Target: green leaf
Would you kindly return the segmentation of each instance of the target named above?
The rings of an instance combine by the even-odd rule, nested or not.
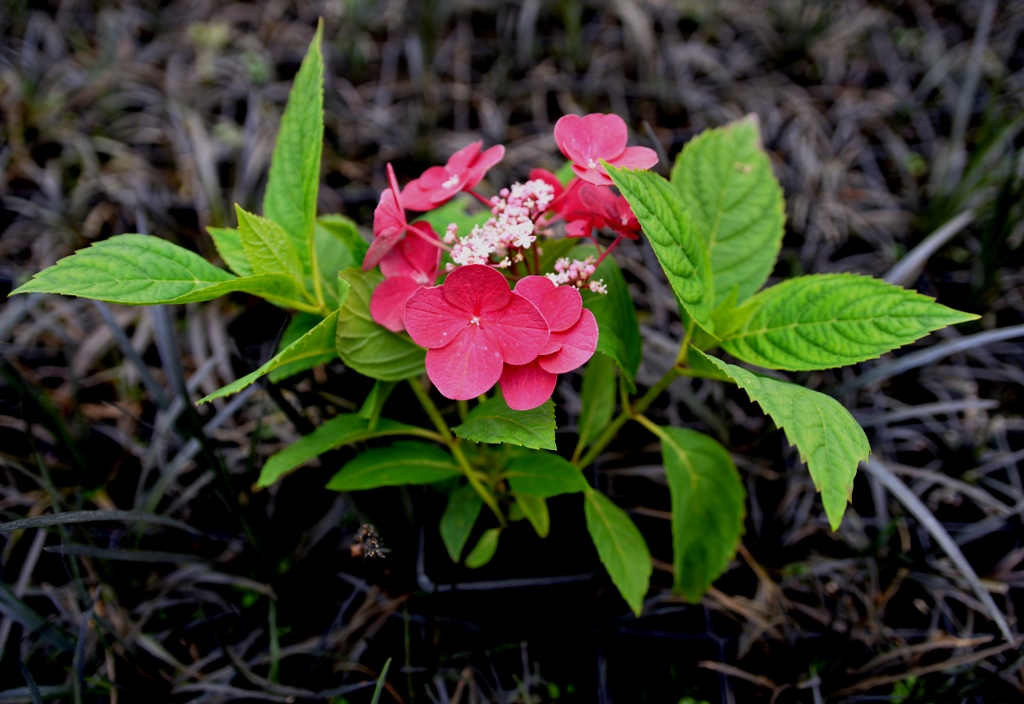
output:
[[[716,294],[715,305],[719,304],[733,286],[738,286],[738,301],[743,301],[758,290],[771,274],[781,247],[785,220],[783,194],[761,143],[760,126],[756,115],[751,115],[723,127],[707,130],[686,144],[672,169],[671,182],[681,196],[694,228],[707,247]]]
[[[606,164],[606,169],[616,186],[629,203],[665,272],[670,284],[685,312],[702,327],[708,329],[710,325],[709,318],[714,304],[714,287],[709,259],[702,239],[692,226],[689,214],[677,191],[662,177],[650,171],[619,169]]]
[[[762,367],[795,371],[833,368],[868,360],[913,341],[940,327],[975,319],[979,316],[953,310],[937,303],[933,299],[874,278],[853,274],[825,274],[798,277],[764,290],[749,301],[757,309],[742,326],[723,340],[723,347],[737,358]]]
[[[351,268],[341,272],[339,276],[351,285],[346,301],[339,312],[336,343],[339,355],[345,364],[361,374],[384,381],[399,381],[425,372],[424,362],[426,350],[413,343],[406,335],[393,333],[374,322],[369,311],[369,304],[373,289],[384,279],[378,271],[363,272],[359,269]]]
[[[353,266],[360,266],[370,245],[359,231],[355,222],[348,218],[339,214],[325,214],[316,219],[316,228],[324,230],[335,239],[342,243],[353,258]]]
[[[255,274],[284,274],[301,283],[303,279],[303,271],[297,251],[280,225],[272,220],[248,213],[236,204],[236,211],[239,225],[238,230],[243,248]]]
[[[566,237],[546,240],[539,244],[540,253],[539,264],[539,271],[544,272],[550,272],[554,271],[554,266],[559,258],[570,256],[574,249],[581,246],[578,238]],[[590,246],[589,255],[597,256],[596,248]]]
[[[269,372],[268,377],[273,384],[321,364],[325,364],[337,358],[337,351],[332,344],[331,349],[320,356],[305,357],[282,365]],[[323,316],[300,312],[294,314],[283,334],[278,346],[278,354],[280,354],[300,338],[312,330],[323,321]]]
[[[863,430],[847,410],[833,398],[806,388],[753,373],[713,357],[707,357],[708,361],[729,375],[773,420],[784,432],[788,441],[798,449],[801,459],[807,464],[816,488],[821,492],[824,506],[833,530],[838,530],[848,501],[859,462],[868,459],[870,447]],[[695,350],[691,354],[698,355],[702,354]]]
[[[322,290],[328,307],[333,310],[341,305],[339,298],[337,284],[339,272],[345,269],[360,266],[368,246],[353,222],[339,215],[327,215],[317,219],[314,230],[315,245]]]
[[[502,476],[507,480],[514,493],[531,495],[541,498],[548,498],[562,494],[586,491],[589,487],[580,470],[559,455],[541,451],[520,452],[511,458]]]
[[[208,226],[206,231],[211,235],[218,253],[228,267],[239,276],[251,276],[253,272],[241,242],[241,237],[237,229],[231,228],[223,228]]]
[[[665,427],[661,436],[662,453],[672,504],[673,561],[675,574],[674,589],[692,603],[697,603],[714,580],[725,571],[742,534],[745,511],[745,491],[736,467],[726,449],[710,437],[688,429]]]
[[[594,355],[588,363],[584,374],[581,391],[581,410],[578,423],[579,441],[579,447],[587,447],[613,419],[616,401],[616,380],[615,367],[610,357],[599,353]]]
[[[550,531],[550,516],[546,502],[544,498],[528,494],[522,494],[516,493],[516,503],[525,517],[529,521],[540,538],[546,538]]]
[[[418,432],[418,428],[386,419],[379,419],[373,428],[369,421],[354,414],[342,414],[324,422],[311,433],[271,456],[263,466],[257,483],[257,487],[267,487],[275,483],[288,473],[317,457],[327,452],[352,443],[379,437]]]
[[[471,442],[480,442],[496,444],[505,443],[537,449],[556,449],[554,434],[555,430],[554,403],[549,400],[537,408],[525,411],[511,410],[499,394],[471,410],[463,423],[452,428],[452,433]]]
[[[328,489],[343,491],[363,490],[386,486],[428,484],[461,476],[458,466],[448,452],[434,445],[420,442],[400,441],[389,447],[369,450],[347,463],[327,484]]]
[[[310,268],[310,239],[313,235],[323,138],[323,61],[321,53],[323,26],[321,21],[294,81],[275,143],[263,206],[264,215],[279,224],[290,240],[305,272]]]
[[[358,413],[359,417],[363,418],[369,422],[372,428],[380,417],[384,404],[396,386],[398,382],[387,382],[376,380],[365,400]]]
[[[501,528],[493,528],[484,532],[475,546],[467,557],[465,561],[466,566],[470,568],[478,568],[487,564],[493,557],[497,548]]]
[[[630,391],[635,391],[635,376],[641,361],[642,345],[634,302],[622,273],[612,257],[607,257],[597,269],[591,280],[603,280],[607,288],[607,294],[599,294],[589,291],[581,291],[585,307],[594,314],[599,326],[598,351],[613,359],[622,371]],[[597,255],[596,249],[588,244],[573,249],[571,257],[579,259]]]
[[[470,534],[483,506],[483,500],[470,484],[466,484],[457,488],[449,494],[447,506],[440,521],[440,531],[442,539],[447,551],[453,562],[458,563]]]
[[[198,401],[197,405],[240,391],[264,375],[287,364],[300,362],[311,359],[322,359],[328,354],[333,352],[338,312],[336,311],[253,372],[221,388]]]
[[[584,507],[587,526],[601,561],[621,594],[636,616],[640,616],[643,606],[643,600],[648,590],[653,566],[648,548],[640,532],[626,513],[603,494],[591,488],[585,495]]]

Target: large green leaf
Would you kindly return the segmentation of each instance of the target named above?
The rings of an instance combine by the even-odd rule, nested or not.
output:
[[[345,364],[365,376],[385,381],[399,381],[425,372],[424,362],[426,351],[406,336],[393,333],[374,322],[369,311],[369,304],[373,289],[384,279],[378,271],[363,272],[359,269],[350,268],[340,272],[339,276],[351,285],[346,301],[339,311],[336,342],[339,355]]]
[[[514,455],[510,460],[502,476],[507,480],[513,492],[532,495],[541,498],[549,498],[558,495],[588,490],[588,485],[580,470],[559,455],[542,451],[528,451]]]
[[[696,603],[711,584],[726,568],[735,551],[742,532],[745,510],[745,492],[737,470],[727,450],[710,437],[692,430],[665,426],[661,434],[662,455],[672,503],[673,560],[675,575],[674,586],[687,600]]]
[[[710,258],[717,306],[734,286],[738,286],[738,300],[743,301],[758,290],[770,275],[781,247],[785,220],[783,195],[761,143],[760,125],[755,114],[722,127],[707,130],[687,143],[677,159],[671,175],[671,182],[681,195],[694,227],[705,243]]]
[[[270,371],[268,375],[270,382],[276,383],[320,364],[324,364],[337,358],[336,348],[332,345],[331,349],[320,356],[303,357],[282,365]],[[278,353],[281,353],[303,336],[312,330],[323,321],[323,317],[315,314],[298,312],[294,314],[284,332],[278,345]]]
[[[440,531],[443,542],[452,561],[458,563],[470,534],[483,506],[483,502],[480,496],[471,485],[465,484],[455,489],[449,494],[448,503],[440,521]]]
[[[707,328],[714,301],[714,287],[710,263],[703,241],[692,225],[690,217],[680,195],[664,178],[650,171],[619,169],[606,164],[606,169],[615,184],[629,203],[665,272],[669,282],[686,313],[702,327]]]
[[[209,226],[206,231],[211,235],[218,253],[230,269],[239,276],[253,276],[253,271],[243,248],[239,231],[234,228],[222,228]]]
[[[323,26],[321,21],[295,78],[276,139],[263,205],[264,215],[279,224],[290,239],[305,271],[310,269],[310,240],[313,236],[323,137],[323,61],[321,53]]]
[[[352,221],[339,215],[325,215],[317,219],[314,230],[315,245],[322,290],[328,307],[332,310],[340,306],[337,283],[339,272],[345,269],[360,266],[368,247],[365,241]]]
[[[653,569],[650,553],[641,533],[626,513],[603,494],[592,489],[585,493],[584,507],[587,526],[600,558],[615,585],[636,616],[640,616]]]
[[[774,421],[784,432],[789,442],[797,448],[802,460],[807,464],[816,488],[821,492],[824,506],[833,530],[838,530],[848,501],[859,462],[868,459],[870,447],[863,430],[847,410],[833,398],[806,388],[753,373],[713,357],[705,358],[730,376]],[[703,354],[692,349],[691,355]]]
[[[723,340],[724,349],[740,359],[762,367],[795,371],[833,368],[868,360],[913,341],[940,327],[975,319],[979,316],[953,310],[937,303],[933,299],[874,278],[849,273],[802,276],[792,279],[767,289],[753,297],[749,303],[757,308],[745,323]]]
[[[285,475],[315,458],[327,452],[349,444],[373,438],[417,432],[417,428],[383,418],[377,420],[375,424],[357,414],[342,414],[320,424],[311,434],[307,435],[271,456],[263,466],[257,484],[260,488],[272,485]]]
[[[428,484],[461,476],[458,466],[450,454],[435,445],[420,442],[400,441],[389,447],[369,450],[347,463],[327,484],[328,489],[343,491],[363,490],[386,486]]]
[[[502,397],[497,395],[472,409],[462,424],[452,428],[452,432],[458,436],[472,442],[480,442],[496,444],[505,443],[536,449],[556,449],[554,433],[555,429],[554,404],[550,399],[540,406],[531,410],[521,411],[510,409]]]
[[[587,447],[611,421],[614,414],[616,398],[616,377],[614,364],[608,356],[599,353],[594,355],[588,363],[584,374],[580,396],[581,408],[578,423],[579,447]]]
[[[310,359],[322,360],[329,354],[333,356],[338,312],[337,310],[253,372],[229,384],[201,399],[198,403],[203,403],[238,392],[251,384],[262,376],[282,366]]]
[[[236,204],[236,212],[239,224],[238,231],[246,257],[256,274],[285,274],[300,283],[303,279],[303,270],[297,251],[288,236],[279,224],[272,220],[248,213]]]
[[[597,350],[613,359],[622,371],[630,389],[635,390],[634,380],[641,361],[642,345],[634,302],[622,273],[613,258],[608,256],[601,264],[591,278],[595,280],[602,280],[607,288],[607,294],[600,294],[585,290],[581,292],[584,304],[594,315],[599,327]],[[588,244],[574,248],[570,256],[579,259],[597,255],[596,249]]]

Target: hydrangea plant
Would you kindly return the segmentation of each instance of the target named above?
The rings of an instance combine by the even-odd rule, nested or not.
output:
[[[769,415],[806,462],[833,530],[839,527],[859,462],[870,453],[866,436],[847,410],[830,396],[723,360],[710,352],[720,349],[756,368],[785,371],[829,369],[872,359],[947,325],[976,318],[880,280],[854,274],[806,275],[763,289],[775,265],[784,230],[784,202],[753,116],[706,132],[685,145],[667,180],[651,171],[659,159],[652,149],[628,145],[628,126],[616,115],[564,116],[554,127],[555,142],[568,162],[557,175],[540,169],[489,198],[477,190],[505,149],[475,141],[401,187],[390,163],[368,244],[352,221],[338,215],[316,215],[323,132],[323,69],[320,28],[295,79],[274,150],[261,217],[237,207],[237,228],[209,228],[227,272],[186,249],[154,237],[127,233],[98,242],[37,274],[13,293],[46,292],[138,305],[207,301],[230,292],[248,292],[294,313],[276,355],[254,372],[200,400],[200,404],[233,393],[269,374],[273,382],[339,357],[350,371],[376,380],[360,411],[336,416],[266,461],[257,483],[267,487],[329,450],[384,437],[340,468],[327,485],[329,490],[354,491],[394,485],[433,485],[449,496],[438,529],[452,561],[460,561],[485,505],[494,518],[463,559],[472,568],[489,562],[510,522],[524,519],[544,538],[550,528],[547,499],[566,493],[582,493],[585,520],[600,559],[632,611],[640,614],[653,566],[647,544],[627,513],[585,480],[583,472],[631,420],[659,438],[671,500],[675,591],[697,601],[735,553],[745,522],[744,484],[726,447],[695,430],[657,425],[644,412],[681,375],[736,384]],[[635,381],[642,351],[635,307],[612,252],[621,241],[642,238],[652,248],[677,299],[685,332],[675,362],[654,385],[638,395]],[[575,448],[556,445],[553,395],[558,376],[584,367]],[[392,421],[384,413],[389,394],[398,382],[408,383],[425,410],[423,427]]]

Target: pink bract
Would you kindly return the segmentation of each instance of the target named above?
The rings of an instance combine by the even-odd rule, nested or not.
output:
[[[478,184],[488,170],[500,161],[504,155],[504,146],[498,145],[482,151],[482,141],[477,141],[461,149],[451,156],[445,166],[435,166],[428,169],[418,178],[408,183],[402,193],[402,199],[406,208],[416,211],[427,211],[439,206],[460,192],[471,189]]]
[[[506,361],[500,379],[502,393],[508,406],[515,410],[529,410],[543,404],[553,392],[558,374],[571,371],[586,363],[595,352],[599,334],[596,320],[590,311],[582,307],[582,297],[574,286],[557,286],[548,278],[541,276],[526,276],[516,284],[515,292],[532,302],[544,316],[552,332],[537,358],[526,364],[518,365]]]
[[[583,116],[567,115],[558,120],[554,129],[554,137],[561,151],[572,163],[572,170],[582,179],[595,185],[612,185],[611,179],[599,161],[603,160],[614,166],[648,170],[658,162],[657,154],[651,149],[644,147],[627,147],[628,133],[624,120],[616,115],[594,114]]]
[[[406,304],[405,319],[406,329],[417,344],[427,349],[426,366],[428,377],[443,395],[450,399],[467,400],[486,392],[500,379],[505,363],[523,365],[535,360],[550,336],[548,324],[538,308],[526,298],[509,290],[507,279],[487,265],[465,265],[452,271],[441,286],[420,289],[413,293]]]
[[[378,204],[374,212],[374,222],[373,226],[374,240],[370,245],[362,263],[363,270],[367,271],[375,267],[401,238],[408,228],[408,224],[405,214],[396,176],[392,166],[389,162],[386,167],[388,176],[389,188],[383,191]]]
[[[374,289],[370,302],[370,312],[374,321],[393,332],[398,332],[405,329],[405,306],[409,297],[421,287],[433,285],[438,275],[441,252],[439,248],[420,236],[403,238],[380,262],[380,269],[386,278]],[[429,223],[419,223],[419,227],[440,241]]]

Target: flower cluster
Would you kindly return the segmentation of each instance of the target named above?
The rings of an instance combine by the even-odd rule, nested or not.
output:
[[[475,398],[498,383],[510,408],[524,410],[541,405],[552,395],[558,374],[577,369],[593,355],[598,341],[598,324],[592,312],[584,308],[580,290],[607,294],[603,281],[592,279],[603,259],[624,239],[637,239],[641,227],[625,199],[610,188],[612,182],[603,165],[648,169],[658,161],[654,151],[643,147],[627,147],[626,123],[618,116],[596,114],[564,117],[555,125],[555,139],[575,176],[564,185],[555,174],[541,169],[532,170],[526,183],[516,183],[488,200],[473,190],[505,153],[500,145],[484,150],[478,141],[454,153],[445,165],[432,167],[400,189],[391,164],[387,164],[388,184],[374,213],[374,239],[363,262],[364,271],[379,266],[384,278],[371,295],[370,312],[375,322],[394,332],[407,331],[415,343],[427,349],[426,366],[428,377],[445,397],[462,400]],[[449,225],[442,238],[424,221],[409,222],[405,211],[432,211],[463,191],[490,207],[489,219],[460,238],[456,224]],[[566,237],[589,238],[598,249],[598,257],[558,259],[550,271],[541,271],[540,239],[555,236],[554,225],[561,220]],[[444,283],[436,285],[443,250],[449,253]],[[613,231],[616,239],[604,247],[596,235],[603,230]]]

